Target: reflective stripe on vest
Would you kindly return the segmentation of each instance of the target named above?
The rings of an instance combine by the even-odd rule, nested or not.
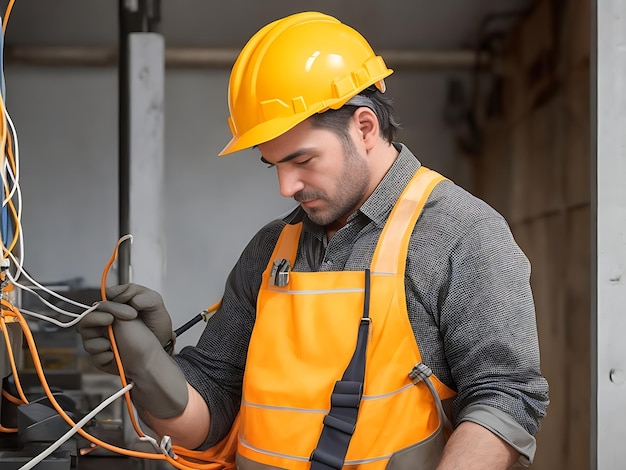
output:
[[[317,272],[308,273],[288,271],[286,285],[272,285],[274,260],[285,258],[293,267],[302,225],[287,225],[281,234],[263,277],[258,299],[256,320],[250,343],[244,377],[237,464],[238,468],[260,470],[274,467],[300,469],[309,468],[309,458],[318,441],[324,417],[329,412],[331,392],[336,381],[340,379],[354,352],[364,296],[363,271]],[[450,398],[455,394],[432,375],[429,383],[422,381],[415,384],[408,374],[422,359],[407,315],[404,280],[408,244],[414,225],[432,189],[444,177],[422,166],[413,178],[396,204],[381,234],[371,265],[370,336],[368,345],[364,391],[356,427],[348,449],[345,466],[360,466],[368,469],[403,468],[403,461],[415,466],[417,456],[424,468],[435,468],[443,443],[440,399]]]

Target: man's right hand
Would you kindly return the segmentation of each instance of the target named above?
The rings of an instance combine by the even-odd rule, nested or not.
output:
[[[81,319],[76,328],[81,337],[85,351],[90,354],[91,361],[98,369],[111,374],[117,374],[118,370],[115,360],[108,331],[108,326],[112,324],[117,317],[121,320],[132,320],[133,316],[123,317],[127,306],[120,304],[109,302],[103,302],[98,305],[98,309],[91,312]],[[117,310],[118,316],[114,313],[112,313]],[[99,310],[104,307],[107,310]],[[110,304],[107,309],[107,304]]]
[[[123,319],[129,319],[134,318],[133,315],[138,316],[157,338],[162,346],[172,345],[175,338],[172,329],[172,325],[171,318],[165,306],[161,295],[157,292],[141,285],[132,283],[109,287],[106,291],[108,301],[100,304],[99,310],[109,311],[118,318]],[[120,303],[124,307],[119,307]]]
[[[131,392],[134,403],[158,418],[170,418],[178,415],[184,410],[188,399],[186,380],[180,368],[163,348],[174,340],[171,325],[171,320],[158,293],[137,284],[128,284],[107,289],[107,297],[113,299],[99,303],[97,309],[85,316],[77,325],[77,330],[81,336],[84,348],[91,356],[92,361],[97,368],[109,373],[119,374],[108,332],[108,326],[112,325],[115,339],[120,355],[125,375],[136,384]]]

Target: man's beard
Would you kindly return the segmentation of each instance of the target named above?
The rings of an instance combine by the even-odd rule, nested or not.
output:
[[[325,207],[321,208],[302,206],[311,221],[319,225],[326,226],[333,223],[357,210],[357,205],[364,197],[370,178],[370,171],[362,156],[358,154],[352,142],[349,147],[344,149],[343,169],[335,183],[334,189],[335,195],[331,197],[321,190],[303,190],[294,195],[294,199],[298,202],[316,199],[320,199],[326,203]]]

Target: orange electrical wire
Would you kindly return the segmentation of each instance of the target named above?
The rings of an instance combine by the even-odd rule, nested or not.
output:
[[[15,317],[19,323],[29,348],[37,374],[46,395],[55,409],[71,427],[76,425],[57,402],[48,385],[32,334],[28,324],[19,310],[5,299],[0,298],[0,302],[2,307],[0,317],[0,327],[3,331],[17,390],[21,400],[2,390],[2,395],[15,404],[23,404],[28,402],[21,387],[5,321],[5,315]],[[77,432],[94,444],[116,453],[133,457],[158,460],[166,460],[175,467],[181,470],[214,470],[231,466],[225,462],[217,461],[205,464],[193,462],[189,462],[182,458],[175,459],[166,454],[153,454],[120,448],[95,438],[79,427]],[[0,95],[0,155],[8,157],[9,163],[14,174],[16,173],[16,165],[8,130],[5,103]],[[19,218],[13,202],[9,198],[7,202],[15,222],[15,231],[13,239],[8,248],[2,241],[3,258],[7,256],[15,246],[19,238]],[[126,239],[122,237],[118,242],[112,256],[103,273],[101,289],[103,300],[106,300],[106,279],[109,270],[116,258],[119,245]],[[119,354],[111,325],[109,325],[109,335],[123,385],[127,386]],[[9,19],[15,0],[10,0],[5,11],[2,23],[2,33],[5,33]],[[141,431],[135,420],[130,399],[130,393],[125,393],[130,416],[136,431],[141,437],[145,436]],[[17,428],[6,428],[0,425],[0,432],[17,432]],[[6,179],[3,184],[7,195],[11,193]]]
[[[14,174],[16,173],[16,165],[12,150],[10,134],[8,129],[5,102],[0,95],[0,155],[5,156],[8,150],[8,159]],[[7,256],[13,249],[19,237],[19,220],[13,202],[9,199],[8,204],[11,210],[13,218],[15,222],[15,231],[12,242],[9,247],[3,247],[3,258]],[[5,10],[2,23],[2,35],[6,32],[8,21],[15,2],[15,0],[10,0]],[[4,185],[7,196],[11,191],[8,187],[8,183],[5,179]]]
[[[33,363],[43,389],[46,395],[55,409],[72,428],[76,424],[57,402],[48,385],[32,334],[28,325],[20,311],[7,300],[0,298],[1,311],[0,326],[4,334],[9,351],[9,357],[18,390],[23,401],[27,402],[20,385],[15,363],[15,359],[10,348],[10,340],[5,321],[5,316],[16,318],[20,325],[29,348]],[[180,470],[216,470],[226,466],[219,462],[207,464],[189,462],[179,456],[175,459],[166,454],[154,454],[120,448],[95,438],[82,429],[78,429],[77,432],[95,445],[116,453],[138,458],[158,460],[166,460]],[[115,256],[120,243],[125,239],[121,239],[116,246]],[[113,262],[110,262],[104,270],[108,271]],[[6,428],[8,432],[13,428]]]
[[[15,160],[12,147],[12,139],[7,139],[6,142],[5,147],[7,148],[7,152],[9,157],[9,162],[11,166],[11,168],[14,174],[16,174],[16,167]],[[5,115],[4,121],[6,124],[6,117]],[[8,131],[7,134],[8,136]]]
[[[15,404],[22,404],[27,402],[20,385],[16,372],[16,368],[12,350],[10,344],[10,340],[3,315],[0,315],[0,322],[6,342],[6,346],[16,385],[18,392],[22,397],[21,400],[13,396],[3,389],[2,394],[6,399]],[[1,131],[0,144],[1,154],[4,156],[8,141],[8,148],[10,156],[9,162],[15,175],[15,164],[11,149],[10,141],[7,137],[8,135],[4,101],[0,95],[0,110],[1,114],[0,121],[0,133]],[[15,0],[10,0],[5,11],[2,24],[3,36],[12,9],[14,4]],[[0,424],[0,432],[9,433],[16,433],[18,428],[6,428]],[[5,257],[4,251],[9,252],[12,250],[16,242],[17,234],[15,234],[13,242],[7,250],[3,245],[3,258]],[[12,210],[12,215],[16,221],[18,217],[14,207],[10,200],[9,205]],[[8,184],[6,180],[4,184],[7,196],[9,193]]]
[[[110,268],[116,260],[120,245],[129,238],[132,242],[132,235],[125,235],[119,239],[109,260],[104,268],[101,280],[101,298],[106,301],[106,282]],[[193,469],[204,470],[216,470],[222,468],[232,468],[233,464],[217,458],[208,463],[188,462],[178,455],[178,459],[193,465]],[[127,386],[123,366],[119,352],[114,336],[112,325],[108,325],[107,330],[123,387]],[[139,437],[145,437],[145,435],[136,421],[129,392],[125,392],[125,397],[128,410],[132,425]],[[176,453],[193,458],[197,453],[179,446],[173,446]],[[222,445],[233,445],[232,439],[237,435],[233,434],[227,439],[228,443],[219,443]],[[218,308],[221,301],[210,307],[207,311],[212,311]]]
[[[20,398],[24,403],[28,403],[28,400],[25,395],[23,391],[17,371],[16,363],[11,346],[11,342],[4,316],[5,310],[2,310],[2,315],[0,315],[0,327],[2,330],[5,340],[6,349],[15,383]],[[3,306],[5,301],[2,300]]]
[[[126,235],[121,237],[116,244],[113,252],[103,271],[101,281],[101,296],[103,301],[107,301],[106,292],[106,282],[108,275],[110,269],[117,258],[120,244],[129,239],[132,241],[132,236]],[[119,352],[114,335],[112,325],[108,325],[107,330],[112,349],[118,369],[119,374],[122,385],[125,388],[128,384],[125,375],[123,366]],[[126,404],[128,410],[132,425],[139,437],[146,437],[136,420],[134,415],[130,393],[126,392],[124,395]]]
[[[8,162],[15,176],[17,169],[13,152],[11,139],[7,139],[6,120],[4,105],[0,96],[1,111],[0,122],[2,125],[2,136],[0,139],[0,146],[3,150],[3,154],[7,153]],[[20,234],[20,227],[18,215],[12,200],[10,198],[7,202],[14,221],[15,230],[11,244],[7,247],[5,249],[7,253],[12,251],[18,241]],[[7,197],[10,193],[10,189],[8,185],[8,181],[5,177],[4,182],[5,195],[6,193]],[[6,153],[4,151],[6,147]]]
[[[44,391],[53,407],[72,428],[76,424],[57,402],[48,385],[32,334],[28,324],[19,310],[8,301],[0,298],[1,311],[0,320],[0,328],[5,336],[10,361],[18,392],[24,402],[28,402],[22,390],[16,368],[15,359],[10,348],[10,340],[6,326],[5,316],[16,318],[20,325],[27,343],[35,369]],[[166,460],[179,470],[216,470],[233,468],[233,464],[217,459],[210,462],[190,461],[179,455],[174,458],[166,454],[155,454],[121,448],[100,440],[80,428],[76,432],[95,445],[115,453],[132,457],[156,460]],[[172,446],[175,450],[190,458],[195,458],[197,453],[179,446]],[[116,258],[118,246],[126,239],[122,237],[117,245],[111,260],[105,269],[106,274]],[[122,375],[123,370],[117,349],[116,350],[116,359]],[[0,426],[0,432],[14,432],[13,428],[5,428]],[[134,415],[131,406],[130,417]],[[144,436],[139,428],[140,437]],[[103,275],[104,280],[107,275]]]
[[[16,386],[19,394],[23,396],[22,401],[12,395],[4,389],[2,389],[2,396],[3,396],[12,403],[18,405],[25,403],[22,389],[16,374],[16,370],[15,361],[10,342],[10,338],[3,314],[0,316],[0,328],[2,329],[5,339],[5,344],[11,367],[16,382]],[[3,426],[0,422],[0,432],[5,433],[17,433],[19,428],[10,428]]]
[[[7,158],[14,175],[16,174],[16,166],[15,159],[12,148],[11,139],[8,137],[9,133],[7,128],[7,124],[4,103],[0,95],[0,154],[5,156]],[[3,246],[6,256],[3,252],[3,257],[6,257],[14,248],[19,238],[20,225],[18,215],[12,200],[10,198],[7,202],[14,221],[15,231],[12,242],[10,244],[8,248]],[[3,182],[5,193],[8,197],[10,190],[7,179],[3,178]]]
[[[100,440],[80,428],[76,432],[95,445],[115,453],[132,457],[155,460],[166,460],[176,468],[180,470],[212,470],[229,469],[233,467],[232,463],[216,459],[209,462],[202,462],[198,454],[198,460],[190,461],[182,457],[180,454],[196,459],[197,452],[173,445],[173,449],[182,451],[174,458],[167,454],[156,454],[121,448]],[[58,403],[48,385],[38,353],[35,342],[27,322],[19,310],[8,301],[0,298],[2,315],[0,325],[6,331],[5,316],[13,317],[19,322],[32,358],[33,364],[44,391],[52,406],[71,428],[76,424]],[[12,366],[15,366],[14,358],[10,355]]]
[[[10,402],[16,405],[21,405],[26,403],[17,397],[14,396],[5,389],[2,389],[2,396],[8,400]]]
[[[3,247],[6,253],[10,253],[13,249],[18,241],[19,235],[19,230],[20,224],[16,222],[20,221],[19,220],[17,212],[13,203],[10,199],[8,205],[12,215],[15,222],[15,230],[12,241],[8,247]],[[7,181],[5,179],[4,184],[6,194],[9,194],[9,190]]]
[[[20,324],[30,351],[34,366],[44,391],[54,409],[61,415],[68,425],[74,427],[76,423],[72,419],[58,403],[48,385],[32,334],[28,325],[25,319],[19,310],[4,299],[0,299],[0,302],[4,308],[4,314],[15,317]],[[93,443],[112,452],[132,457],[156,460],[166,460],[180,470],[215,470],[222,467],[216,466],[211,467],[204,464],[189,466],[192,462],[188,462],[181,458],[175,459],[166,454],[155,454],[127,449],[121,448],[100,440],[79,428],[76,432]]]
[[[9,17],[12,9],[15,2],[15,0],[10,0],[5,11],[5,15],[4,16],[2,25],[3,33],[7,30],[6,29]]]
[[[18,428],[9,428],[5,427],[0,424],[0,432],[5,433],[16,433],[18,432]]]

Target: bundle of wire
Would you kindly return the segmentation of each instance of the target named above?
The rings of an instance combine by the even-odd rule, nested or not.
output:
[[[18,396],[14,396],[6,390],[2,390],[2,397],[18,406],[27,404],[28,400],[21,384],[7,324],[15,322],[19,323],[43,390],[52,406],[71,428],[44,451],[22,466],[19,470],[29,470],[42,461],[77,433],[92,443],[92,448],[100,447],[114,453],[137,458],[168,461],[174,467],[183,470],[208,470],[229,469],[234,467],[232,461],[225,460],[226,456],[232,454],[236,445],[236,433],[231,433],[213,449],[210,455],[171,445],[167,436],[159,443],[142,431],[136,419],[129,392],[134,384],[127,382],[111,325],[107,329],[117,365],[122,388],[77,422],[72,419],[58,402],[49,387],[31,330],[24,314],[49,322],[63,328],[73,327],[84,316],[95,310],[97,306],[88,306],[64,297],[38,283],[23,269],[24,251],[21,222],[22,204],[19,182],[19,149],[16,131],[5,105],[5,85],[3,67],[4,39],[9,17],[15,1],[10,0],[2,20],[2,34],[0,38],[0,157],[2,161],[2,191],[3,197],[1,213],[2,245],[2,269],[0,273],[0,328],[4,337],[13,377]],[[142,452],[114,446],[91,435],[82,429],[94,416],[123,395],[133,427],[140,440],[150,442],[155,449],[155,453]],[[55,311],[67,316],[74,317],[72,321],[63,322],[45,315],[19,309],[11,300],[11,294],[16,287],[37,295],[40,300]],[[42,290],[66,302],[85,310],[79,314],[60,309],[37,294],[36,290]],[[101,289],[102,300],[106,300],[106,283],[109,270],[115,261],[120,244],[127,240],[132,241],[132,235],[125,235],[118,240],[112,255],[102,274]],[[19,429],[0,426],[0,433],[17,433]],[[30,285],[19,283],[21,276],[27,277]],[[208,313],[217,309],[218,303],[203,312]]]

